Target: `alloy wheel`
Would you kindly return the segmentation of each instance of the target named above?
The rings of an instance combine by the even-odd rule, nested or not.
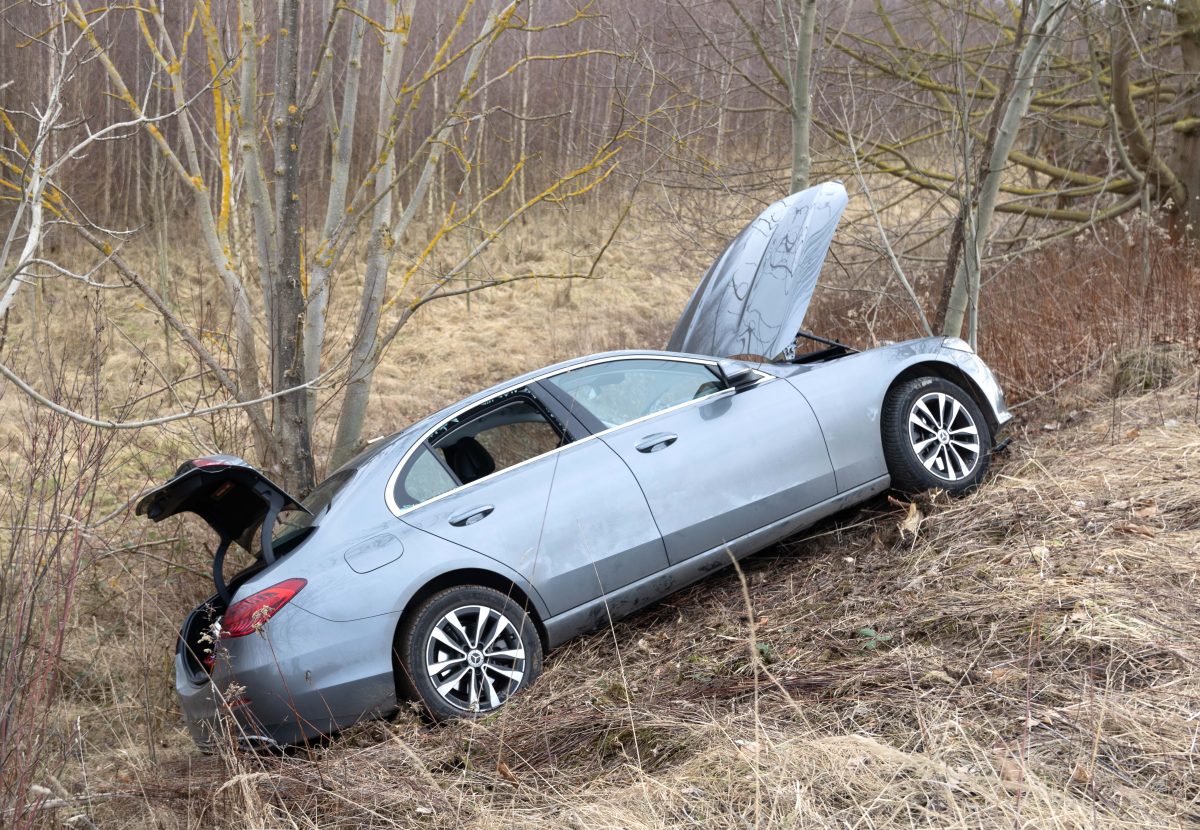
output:
[[[968,409],[952,396],[939,391],[924,394],[914,402],[909,412],[908,433],[912,449],[920,463],[934,476],[944,481],[955,482],[967,477],[974,471],[980,460],[979,430]]]
[[[525,674],[526,655],[518,627],[506,616],[497,610],[481,605],[467,605],[448,611],[432,628],[425,649],[426,670],[438,695],[454,708],[468,712],[482,712],[497,708],[518,689]]]

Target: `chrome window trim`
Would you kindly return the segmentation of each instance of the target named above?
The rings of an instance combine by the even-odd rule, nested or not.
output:
[[[452,420],[494,398],[548,379],[563,373],[607,362],[638,360],[656,360],[698,364],[713,368],[718,364],[716,360],[680,356],[648,355],[621,355],[598,358],[548,372],[542,375],[503,387],[488,398],[459,408],[432,426],[406,451],[389,477],[385,492],[385,500],[390,512],[399,519],[411,511],[462,491],[478,483],[488,481],[529,464],[610,433],[685,407],[710,401],[720,396],[734,394],[738,391],[731,388],[721,389],[711,393],[582,437],[551,450],[446,491],[422,502],[402,508],[395,501],[395,488],[400,475],[418,448],[425,444],[431,435]],[[757,386],[776,378],[768,373],[753,369],[759,376],[753,385]]]

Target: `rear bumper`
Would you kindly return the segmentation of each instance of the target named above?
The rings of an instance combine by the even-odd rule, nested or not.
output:
[[[362,720],[385,715],[397,708],[390,652],[397,615],[386,615],[348,622],[330,622],[292,605],[281,610],[257,633],[221,642],[211,677],[196,677],[189,671],[181,654],[176,654],[176,690],[186,726],[195,744],[206,752],[222,745],[295,745],[329,735]]]

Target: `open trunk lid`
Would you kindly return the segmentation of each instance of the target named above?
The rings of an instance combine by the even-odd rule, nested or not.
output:
[[[216,455],[189,460],[180,466],[171,480],[146,494],[137,504],[135,513],[157,522],[183,512],[194,513],[204,519],[218,534],[221,540],[213,558],[213,580],[219,596],[227,607],[232,596],[223,576],[224,557],[234,541],[251,553],[255,531],[261,528],[260,543],[262,560],[269,565],[275,561],[271,532],[279,513],[285,510],[309,513],[308,509],[241,458],[227,455]]]
[[[191,512],[200,516],[225,540],[236,542],[247,550],[251,550],[253,536],[271,510],[306,510],[299,502],[242,459],[228,455],[214,455],[186,461],[180,466],[171,480],[146,494],[137,504],[135,513],[157,522],[183,512]]]
[[[793,342],[803,322],[835,230],[848,198],[843,185],[832,181],[798,192],[770,205],[731,242],[707,272],[690,299],[667,345],[667,350],[723,357],[748,354],[773,359]]]

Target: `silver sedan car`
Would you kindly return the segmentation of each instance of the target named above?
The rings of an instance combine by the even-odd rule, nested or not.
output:
[[[224,739],[271,744],[303,743],[417,700],[433,718],[480,715],[494,710],[537,678],[545,653],[573,637],[625,615],[849,506],[894,487],[911,491],[937,487],[956,493],[974,488],[985,474],[996,434],[1010,418],[994,375],[963,341],[935,336],[861,352],[800,329],[847,194],[831,182],[775,202],[733,240],[707,273],[689,302],[666,351],[621,351],[576,358],[509,380],[460,401],[369,447],[300,502],[237,457],[213,456],[186,461],[170,481],[141,498],[136,511],[156,521],[187,511],[201,516],[221,538],[212,562],[216,593],[189,615],[178,638],[176,685],[189,732],[202,749]],[[227,580],[224,555],[235,543],[257,554],[253,565]],[[796,353],[801,337],[817,341],[820,349]]]

